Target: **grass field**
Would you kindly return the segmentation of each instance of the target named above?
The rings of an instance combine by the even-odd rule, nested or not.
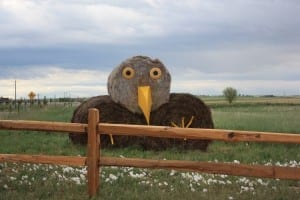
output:
[[[295,181],[253,178],[185,172],[179,171],[138,169],[128,168],[103,167],[101,173],[101,182],[99,198],[104,199],[299,199],[300,193],[300,181]],[[0,163],[0,199],[88,199],[86,181],[86,168],[74,168],[66,166],[43,165],[22,163]],[[229,105],[221,97],[203,97],[204,101],[211,106],[216,128],[239,130],[271,131],[273,132],[300,133],[300,98],[276,98],[241,97],[233,105]],[[102,155],[122,157],[134,157],[158,159],[174,159],[219,162],[228,162],[285,166],[300,167],[300,145],[256,143],[237,143],[213,142],[207,152],[171,149],[164,151],[143,151],[138,147],[130,147],[123,149],[102,149]],[[57,155],[86,155],[86,147],[74,145],[70,142],[67,134],[23,131],[0,131],[0,153],[44,154]],[[40,109],[31,109],[23,110],[19,113],[0,112],[0,119],[16,119],[62,121],[69,121],[74,108],[70,107],[50,106]]]

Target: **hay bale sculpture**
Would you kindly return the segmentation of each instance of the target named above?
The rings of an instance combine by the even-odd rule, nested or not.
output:
[[[210,110],[199,98],[190,94],[174,93],[170,93],[170,89],[171,77],[168,71],[161,61],[143,56],[136,56],[126,60],[113,70],[109,76],[107,86],[109,95],[98,96],[90,98],[77,107],[73,114],[72,122],[77,123],[87,123],[88,113],[88,108],[96,108],[100,110],[100,118],[101,122],[112,123],[128,124],[170,126],[176,126],[186,128],[213,128],[213,123]],[[162,138],[107,135],[101,135],[101,147],[106,147],[110,146],[119,147],[123,147],[131,145],[136,145],[140,146],[144,149],[160,150],[173,147],[184,149],[198,149],[206,151],[210,140],[190,140]],[[70,133],[69,136],[73,143],[87,144],[87,135],[75,134]]]

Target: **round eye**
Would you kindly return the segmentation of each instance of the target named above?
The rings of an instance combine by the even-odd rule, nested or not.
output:
[[[123,77],[127,79],[130,79],[134,77],[135,73],[134,69],[130,67],[125,67],[122,72]]]
[[[161,69],[156,67],[155,67],[151,69],[150,72],[150,77],[153,79],[159,79],[161,77],[162,73]]]

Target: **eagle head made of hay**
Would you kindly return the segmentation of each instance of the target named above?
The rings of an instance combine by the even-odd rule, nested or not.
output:
[[[161,61],[144,56],[135,56],[124,61],[112,71],[108,78],[107,86],[109,95],[96,96],[89,99],[77,107],[73,114],[72,122],[77,123],[87,123],[88,113],[88,108],[96,108],[100,110],[101,116],[101,122],[127,124],[134,124],[145,125],[143,124],[166,126],[178,126],[184,128],[213,128],[213,122],[210,110],[199,98],[190,94],[174,93],[170,93],[171,75]],[[211,141],[207,140],[190,140],[146,137],[118,136],[101,135],[101,147],[111,146],[122,147],[132,145],[138,145],[146,149],[154,149],[158,150],[173,147],[188,149],[199,149],[205,151]],[[82,135],[70,133],[68,137],[75,143],[85,144],[87,141],[87,135]]]

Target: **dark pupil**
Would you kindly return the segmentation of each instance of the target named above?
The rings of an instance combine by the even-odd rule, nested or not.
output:
[[[153,71],[153,75],[156,76],[158,75],[158,71]]]
[[[126,73],[127,76],[130,76],[131,75],[131,71],[127,70]]]

